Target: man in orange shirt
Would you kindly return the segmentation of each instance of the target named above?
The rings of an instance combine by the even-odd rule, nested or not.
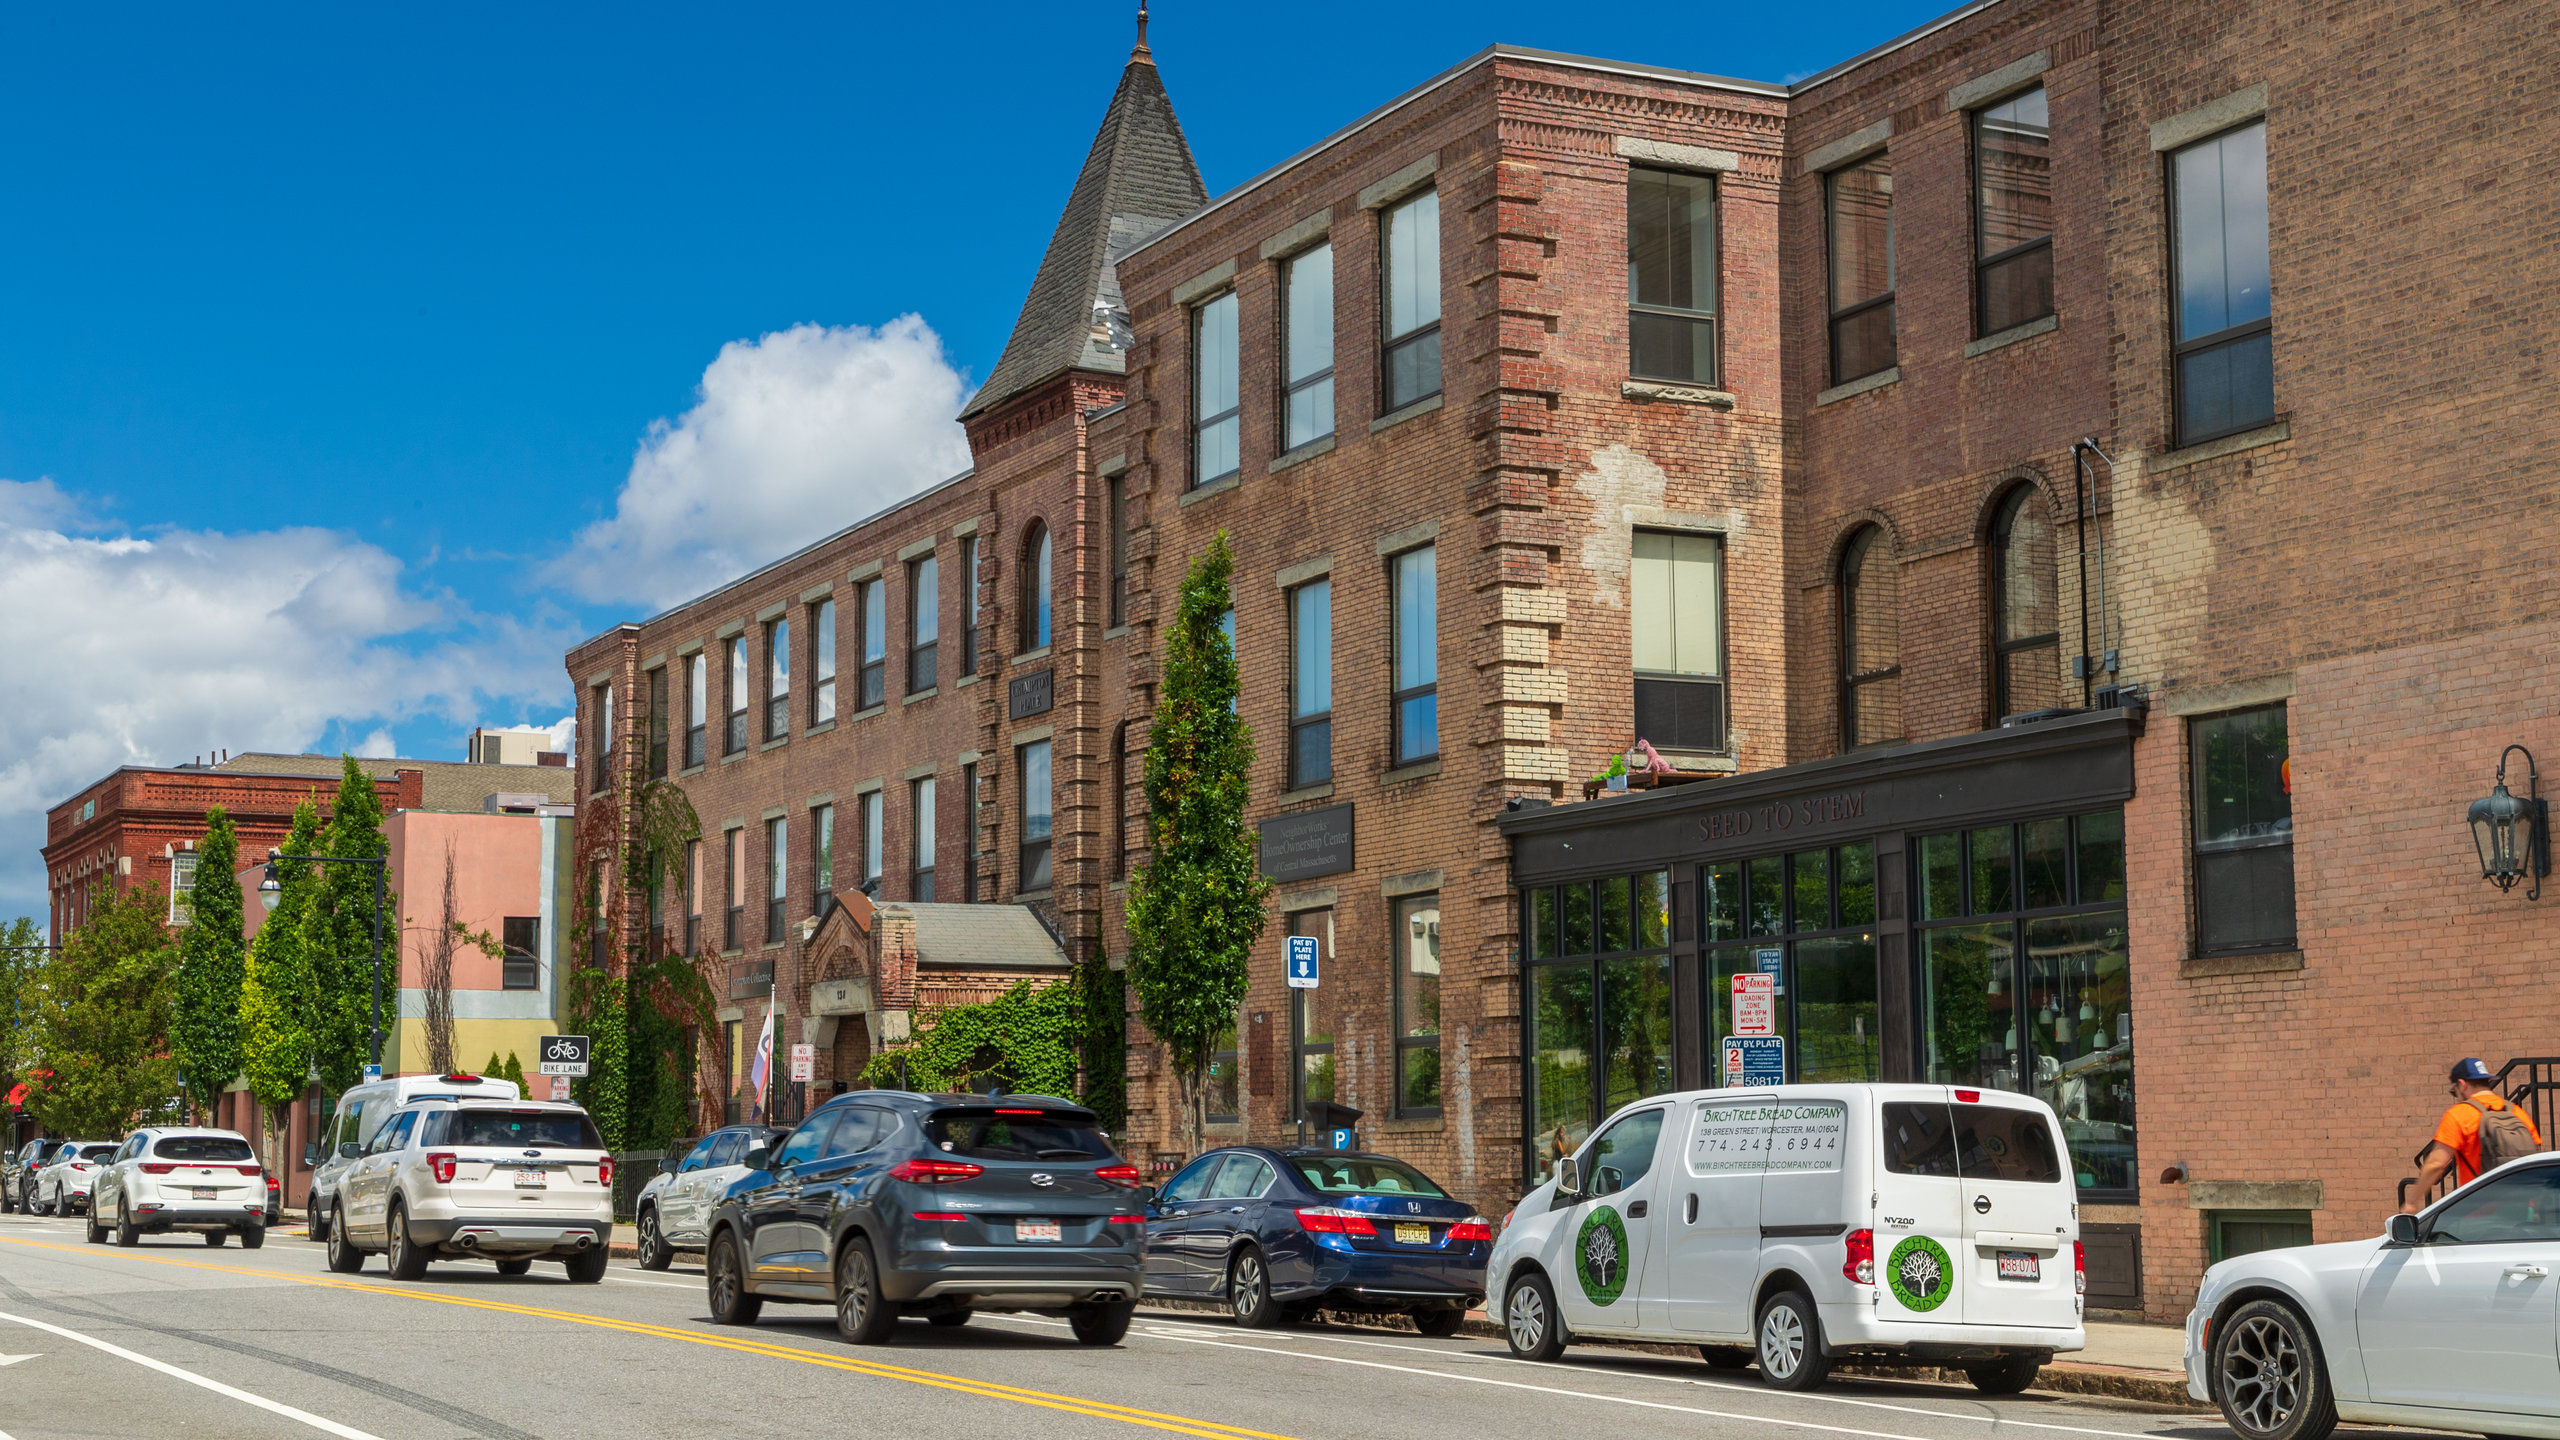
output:
[[[2433,1139],[2420,1156],[2421,1171],[2403,1213],[2417,1214],[2435,1185],[2451,1171],[2457,1186],[2477,1178],[2483,1169],[2482,1130],[2484,1116],[2510,1111],[2538,1148],[2543,1143],[2530,1117],[2500,1096],[2495,1089],[2496,1076],[2480,1059],[2467,1057],[2455,1065],[2450,1073],[2451,1091],[2456,1100],[2441,1117]]]

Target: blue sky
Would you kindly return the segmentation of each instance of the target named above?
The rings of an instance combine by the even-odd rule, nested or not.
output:
[[[118,763],[182,761],[208,749],[371,747],[455,759],[471,723],[550,722],[566,705],[561,643],[645,612],[696,577],[779,553],[774,521],[686,548],[681,493],[722,469],[805,471],[771,513],[798,514],[806,494],[893,496],[957,465],[945,409],[992,366],[1131,41],[1131,9],[1117,4],[1017,6],[21,8],[0,35],[0,609],[10,670],[43,675],[43,703],[0,724],[0,915],[36,905],[41,809]],[[1153,15],[1154,50],[1212,192],[1234,184],[1492,40],[1755,78],[1800,77],[1928,20],[1940,2],[1702,11],[1677,23],[1632,23],[1625,7],[1500,4],[1213,6],[1173,2]],[[598,560],[638,554],[661,579],[617,594]],[[878,407],[835,424],[791,417],[859,392]]]

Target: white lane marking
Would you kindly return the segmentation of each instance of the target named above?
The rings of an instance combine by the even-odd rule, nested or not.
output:
[[[2125,1432],[1981,1415],[1811,1392],[1782,1392],[1785,1399],[1817,1401],[1846,1406],[1995,1425],[2052,1430],[2066,1433],[2110,1437],[2114,1440],[2155,1440],[2155,1432]],[[1360,1339],[1317,1332],[1294,1332],[1259,1337],[1267,1340],[1299,1339],[1395,1350],[1486,1363],[1523,1366],[1551,1371],[1556,1367],[1503,1354],[1454,1354],[1424,1346]],[[1583,1364],[1574,1368],[1586,1373],[1721,1390],[1743,1391],[1743,1382],[1653,1374],[1637,1370]],[[1151,1325],[1174,1339],[1174,1326],[1208,1335],[1233,1332],[1191,1322],[1157,1321]],[[1781,1398],[1781,1393],[1754,1390],[1744,1393],[1767,1393],[1770,1398]]]
[[[28,1326],[96,1349],[197,1386],[299,1422],[344,1440],[381,1440],[376,1436],[197,1374],[168,1363],[65,1328],[21,1316],[0,1312],[0,1320]]]
[[[37,1354],[13,1355],[0,1354],[0,1367],[5,1367],[27,1360],[38,1358]],[[6,1436],[0,1436],[0,1440],[6,1440]]]
[[[690,1290],[701,1290],[702,1286],[672,1282],[640,1279],[608,1274],[607,1278],[619,1283],[636,1284],[666,1288],[678,1288]]]

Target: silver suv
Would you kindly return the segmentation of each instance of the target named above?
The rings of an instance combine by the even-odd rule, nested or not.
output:
[[[368,1253],[383,1252],[394,1279],[418,1280],[434,1257],[478,1257],[495,1261],[500,1274],[524,1275],[538,1257],[562,1260],[572,1281],[597,1282],[605,1275],[613,1219],[612,1162],[586,1112],[575,1104],[442,1098],[413,1102],[388,1117],[340,1179],[328,1223],[327,1260],[332,1271],[359,1272]]]

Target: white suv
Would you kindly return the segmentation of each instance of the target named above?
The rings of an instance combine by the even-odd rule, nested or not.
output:
[[[154,1127],[135,1132],[96,1174],[86,1233],[89,1243],[102,1243],[112,1226],[118,1245],[136,1246],[144,1233],[199,1231],[208,1245],[221,1245],[229,1234],[237,1234],[245,1248],[259,1248],[265,1239],[266,1192],[263,1171],[248,1140],[235,1131],[181,1127]]]
[[[42,1215],[68,1215],[89,1209],[94,1174],[120,1147],[114,1142],[74,1142],[63,1145],[43,1168],[37,1172],[30,1188],[30,1213]]]
[[[473,1256],[494,1260],[501,1274],[521,1275],[539,1258],[561,1259],[573,1281],[598,1282],[605,1275],[613,1219],[612,1162],[586,1112],[576,1104],[436,1098],[405,1105],[381,1125],[339,1182],[328,1222],[327,1259],[332,1271],[351,1274],[361,1270],[366,1253],[383,1252],[392,1277],[412,1281],[424,1276],[431,1256]]]

